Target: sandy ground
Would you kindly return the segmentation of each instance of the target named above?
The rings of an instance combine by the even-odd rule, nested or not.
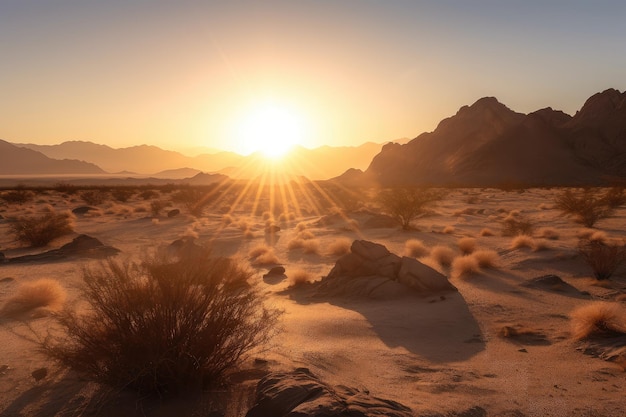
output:
[[[264,233],[265,219],[238,210],[231,214],[236,222],[225,226],[222,214],[211,214],[198,219],[185,214],[172,218],[161,216],[156,220],[140,208],[149,204],[136,198],[127,203],[103,203],[98,214],[76,218],[75,231],[93,236],[122,251],[119,257],[134,257],[186,235],[197,235],[197,242],[211,244],[217,254],[247,258],[248,250],[260,244],[271,244],[288,274],[297,267],[308,271],[315,280],[327,274],[339,256],[327,256],[327,247],[339,238],[364,239],[384,244],[391,252],[402,255],[407,239],[421,239],[428,248],[445,244],[461,254],[457,247],[458,238],[475,237],[478,249],[495,249],[500,257],[497,266],[464,278],[450,279],[460,291],[441,297],[409,294],[397,300],[369,300],[340,297],[325,299],[308,297],[307,290],[288,290],[288,280],[262,280],[267,267],[255,267],[255,278],[269,295],[269,302],[285,311],[280,324],[283,330],[267,351],[254,353],[251,357],[264,359],[264,365],[246,363],[231,392],[165,401],[141,401],[129,393],[115,393],[58,367],[37,351],[36,339],[45,336],[51,317],[0,318],[0,417],[27,416],[129,415],[210,415],[212,407],[221,407],[231,416],[244,415],[258,378],[267,370],[289,370],[305,366],[328,382],[366,389],[375,396],[395,400],[413,409],[416,415],[432,412],[449,413],[480,405],[492,416],[624,416],[625,373],[622,366],[583,354],[570,334],[570,312],[595,300],[613,300],[626,291],[626,270],[620,269],[608,285],[599,285],[575,251],[581,227],[551,207],[555,190],[530,189],[523,192],[491,190],[453,190],[429,214],[416,222],[417,230],[405,232],[396,227],[351,229],[345,221],[321,226],[315,213],[283,224],[273,240]],[[0,265],[0,307],[21,285],[43,277],[57,279],[68,292],[68,300],[76,300],[81,268],[94,260],[48,263],[8,264]],[[501,220],[512,210],[518,210],[535,224],[535,240],[543,243],[543,250],[511,249],[511,237],[501,236]],[[83,204],[52,192],[22,206],[6,205],[0,208],[3,218],[36,211],[48,202],[58,209],[74,208]],[[526,280],[553,273],[591,297],[583,297],[523,286]],[[0,220],[0,249],[8,258],[41,251],[22,247],[11,237],[6,220]],[[296,224],[302,222],[319,243],[318,253],[306,253],[301,249],[288,250],[288,243],[297,236]],[[626,237],[626,209],[620,208],[616,215],[596,225],[610,237]],[[506,338],[498,335],[503,326],[518,326],[532,330],[532,337]],[[558,239],[540,239],[541,228],[553,228],[558,234]],[[45,366],[50,372],[47,377],[37,382],[30,373]],[[254,236],[245,238],[237,223],[245,219]],[[363,226],[369,214],[355,213],[349,216]],[[72,239],[72,235],[51,243],[47,249],[58,247]],[[491,228],[494,236],[480,236],[483,228]],[[449,277],[450,268],[436,266]],[[432,259],[422,261],[435,266]]]

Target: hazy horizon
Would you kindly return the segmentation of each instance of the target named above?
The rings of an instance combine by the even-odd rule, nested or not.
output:
[[[185,1],[174,4],[161,1],[86,3],[69,1],[49,2],[28,0],[0,4],[0,49],[4,63],[0,68],[4,93],[0,99],[0,111],[4,116],[0,138],[15,143],[55,144],[72,140],[88,141],[118,148],[147,144],[178,151],[200,147],[219,149],[245,154],[270,146],[278,152],[294,143],[309,148],[324,146],[355,146],[367,142],[382,143],[434,130],[439,121],[454,114],[459,108],[485,96],[494,96],[515,111],[527,113],[549,106],[573,115],[590,95],[611,87],[623,91],[626,84],[626,29],[621,21],[626,11],[626,4],[607,1],[598,3],[570,2],[564,8],[559,2],[511,4],[493,2],[349,1],[194,2]]]

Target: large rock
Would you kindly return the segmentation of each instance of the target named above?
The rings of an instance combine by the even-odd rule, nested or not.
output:
[[[432,268],[412,258],[403,257],[393,254],[383,245],[369,241],[355,240],[351,247],[351,252],[339,258],[330,272],[317,286],[317,294],[321,296],[347,296],[380,299],[396,298],[407,294],[407,286],[420,293],[428,293],[446,291],[457,291],[445,276]]]
[[[362,417],[376,416],[407,417],[412,416],[411,410],[407,407],[394,401],[377,398],[356,389],[344,387],[333,387],[325,383],[305,368],[299,368],[292,372],[284,373],[272,373],[263,378],[257,385],[256,405],[247,412],[246,417],[343,417],[347,416]]]

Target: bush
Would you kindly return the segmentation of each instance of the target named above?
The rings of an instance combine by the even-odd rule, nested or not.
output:
[[[609,202],[610,200],[598,190],[588,188],[576,192],[570,189],[565,190],[555,198],[555,207],[563,212],[564,215],[574,216],[575,221],[589,228],[593,226],[599,220],[610,217],[614,210]]]
[[[420,239],[410,239],[405,242],[404,252],[405,256],[417,258],[425,256],[429,254],[429,250]]]
[[[65,300],[66,296],[66,292],[57,280],[50,279],[40,279],[33,282],[22,284],[17,290],[16,294],[9,298],[1,310],[2,315],[9,316],[21,314],[39,308],[45,307],[54,309],[61,306]]]
[[[502,225],[503,226],[502,233],[503,236],[511,236],[526,235],[531,236],[533,232],[534,227],[531,221],[525,217],[521,215],[516,212],[512,212],[503,220]]]
[[[384,210],[400,224],[403,230],[410,230],[411,226],[411,222],[426,212],[426,208],[435,202],[440,200],[444,197],[441,192],[436,190],[416,187],[396,187],[380,191],[378,195],[378,199]]]
[[[8,203],[13,203],[22,204],[30,201],[34,199],[34,193],[22,187],[16,187],[15,189],[8,191],[4,193],[0,196],[2,199]]]
[[[622,245],[607,244],[600,240],[580,240],[578,246],[578,251],[583,259],[592,269],[595,277],[599,280],[609,279],[617,269],[626,259],[626,247]]]
[[[116,387],[130,388],[140,392],[161,394],[176,393],[184,389],[197,388],[221,382],[227,371],[235,366],[252,349],[265,345],[273,334],[280,311],[264,307],[262,294],[247,282],[252,274],[229,258],[211,258],[207,250],[173,259],[155,257],[137,265],[109,260],[98,269],[83,269],[84,286],[81,293],[91,308],[84,315],[73,309],[66,309],[56,317],[65,333],[50,335],[43,343],[44,352],[65,365],[84,374],[92,380]]]
[[[352,240],[348,238],[342,237],[343,238],[338,238],[330,243],[327,248],[327,256],[340,256],[349,253],[351,248]]]
[[[608,207],[613,208],[617,208],[625,204],[626,204],[626,194],[623,187],[613,187],[606,191],[602,198]]]
[[[158,217],[162,211],[162,210],[171,205],[169,202],[166,202],[162,200],[154,200],[150,202],[150,207],[151,215],[154,217]]]
[[[439,265],[444,266],[450,266],[455,258],[455,253],[453,249],[447,246],[441,245],[436,245],[431,249],[430,254],[431,258],[433,258]]]
[[[452,267],[451,276],[454,278],[465,278],[471,275],[478,273],[480,270],[480,266],[478,261],[475,257],[466,255],[467,256],[456,257],[452,263],[451,269]]]
[[[141,198],[144,200],[148,200],[156,198],[160,195],[159,194],[157,191],[151,189],[147,189],[139,193],[140,198]]]
[[[471,254],[476,248],[476,239],[471,237],[463,237],[463,238],[458,239],[457,244],[462,253],[465,255]]]
[[[579,308],[571,313],[572,334],[574,338],[579,340],[599,336],[610,336],[626,334],[626,313],[621,305],[616,303],[602,302],[595,302]]]
[[[99,205],[105,202],[108,197],[108,193],[102,190],[88,190],[81,193],[80,196],[86,204],[93,205]]]
[[[117,201],[122,202],[127,202],[135,193],[136,192],[132,189],[123,187],[116,187],[118,188],[114,188],[111,192],[112,197]]]
[[[39,216],[21,216],[14,220],[10,227],[17,240],[35,247],[45,246],[53,240],[59,237],[69,234],[73,232],[73,220],[74,216],[69,212],[56,213],[52,207],[47,206],[43,215]]]
[[[183,204],[187,211],[194,216],[198,217],[201,216],[204,209],[207,205],[215,200],[215,191],[199,189],[200,188],[189,188],[181,189],[172,196],[172,201]]]
[[[308,283],[313,281],[314,278],[312,274],[307,271],[303,269],[298,268],[291,271],[288,276],[289,283],[291,287],[295,288],[303,286]]]

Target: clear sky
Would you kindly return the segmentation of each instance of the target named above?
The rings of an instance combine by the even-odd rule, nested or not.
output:
[[[298,141],[309,147],[323,144],[354,145],[368,141],[382,142],[432,131],[440,120],[484,96],[495,96],[512,109],[525,113],[549,106],[573,114],[590,95],[608,88],[626,89],[626,1],[541,1],[295,0],[277,1],[105,0],[1,0],[0,5],[0,138],[11,142],[58,143],[67,140],[86,140],[118,147],[147,143],[171,149],[199,146],[245,151],[241,136],[259,129],[254,120],[272,113],[289,113],[281,124],[298,123]]]

